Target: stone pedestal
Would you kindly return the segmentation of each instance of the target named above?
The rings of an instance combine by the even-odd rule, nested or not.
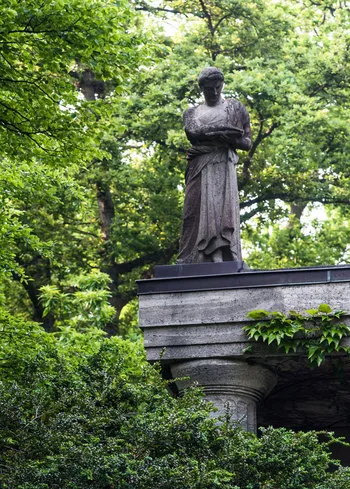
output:
[[[259,365],[250,365],[246,362],[223,359],[207,359],[178,363],[171,366],[171,371],[174,378],[188,377],[190,379],[175,381],[180,392],[195,382],[202,388],[206,399],[211,402],[217,409],[214,416],[223,416],[228,415],[232,421],[239,422],[246,431],[256,432],[256,404],[269,393],[276,383],[276,376],[268,369]]]
[[[334,412],[323,406],[324,400],[330,398],[327,392],[327,382],[334,387],[339,385],[338,392],[343,401],[338,401],[338,413],[350,412],[350,388],[343,388],[344,376],[337,380],[333,360],[338,361],[338,356],[332,357],[323,369],[310,370],[305,359],[298,353],[284,354],[265,345],[256,344],[247,354],[247,347],[253,344],[246,336],[242,328],[250,321],[246,314],[255,309],[287,313],[291,310],[304,311],[326,302],[334,310],[350,311],[350,266],[320,267],[266,271],[248,271],[242,266],[239,271],[229,262],[216,264],[185,265],[164,268],[154,279],[138,281],[139,305],[139,323],[144,333],[145,346],[148,361],[160,361],[165,370],[170,371],[173,378],[190,377],[188,381],[176,381],[179,391],[195,381],[203,388],[206,398],[216,406],[218,415],[224,414],[227,405],[234,420],[241,422],[246,430],[256,431],[256,408],[258,404],[258,417],[262,399],[267,396],[264,406],[279,406],[274,417],[282,416],[284,426],[293,427],[296,419],[298,429],[327,429],[328,417],[330,429],[335,424],[341,428],[348,429],[342,415],[334,420]],[[324,392],[310,392],[313,406],[320,406],[313,414],[310,403],[304,408],[297,400],[298,392],[305,392],[304,386],[310,378],[312,385],[324,385]],[[264,424],[274,424],[265,408],[261,410]],[[323,426],[318,426],[322,410]],[[278,379],[277,389],[269,393]],[[294,383],[299,383],[297,389],[291,390]],[[350,342],[347,337],[344,342],[349,347]],[[344,320],[350,324],[348,315]],[[269,403],[271,396],[275,400]],[[284,413],[288,413],[289,421]],[[298,412],[298,418],[293,414]]]

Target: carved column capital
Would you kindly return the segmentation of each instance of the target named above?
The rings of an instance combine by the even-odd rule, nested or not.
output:
[[[206,400],[211,401],[218,411],[213,416],[222,416],[228,412],[231,417],[232,422],[239,422],[246,431],[256,432],[256,404],[268,394],[276,383],[276,377],[272,371],[260,365],[251,365],[244,361],[221,359],[208,359],[183,362],[171,365],[171,371],[174,378],[189,377],[189,380],[179,380],[175,382],[181,393],[187,387],[196,383],[203,389]]]

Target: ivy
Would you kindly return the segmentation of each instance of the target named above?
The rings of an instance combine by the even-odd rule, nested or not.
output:
[[[291,310],[288,315],[278,312],[270,312],[263,310],[253,310],[247,316],[254,321],[243,328],[249,339],[260,341],[276,347],[288,354],[290,351],[306,353],[308,360],[312,366],[320,366],[323,362],[327,354],[338,353],[343,352],[349,354],[350,348],[342,344],[342,339],[349,334],[349,326],[339,320],[346,314],[345,311],[333,311],[328,304],[320,304],[317,309],[307,309],[305,314]]]

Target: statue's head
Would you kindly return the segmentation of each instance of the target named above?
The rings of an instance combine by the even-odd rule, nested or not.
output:
[[[221,98],[221,94],[224,82],[224,76],[222,72],[217,68],[213,67],[209,67],[202,70],[198,78],[198,83],[206,101],[207,105],[213,106],[217,104]]]

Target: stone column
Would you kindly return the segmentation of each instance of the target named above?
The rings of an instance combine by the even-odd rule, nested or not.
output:
[[[188,376],[189,380],[179,380],[175,382],[181,393],[187,387],[195,383],[203,388],[205,399],[212,402],[218,410],[213,416],[221,416],[228,412],[231,416],[231,420],[239,422],[245,430],[255,433],[257,429],[256,414],[256,404],[268,394],[276,384],[276,377],[272,371],[260,365],[251,365],[244,361],[224,359],[207,359],[201,360],[187,361],[171,365],[171,371],[174,379]]]

